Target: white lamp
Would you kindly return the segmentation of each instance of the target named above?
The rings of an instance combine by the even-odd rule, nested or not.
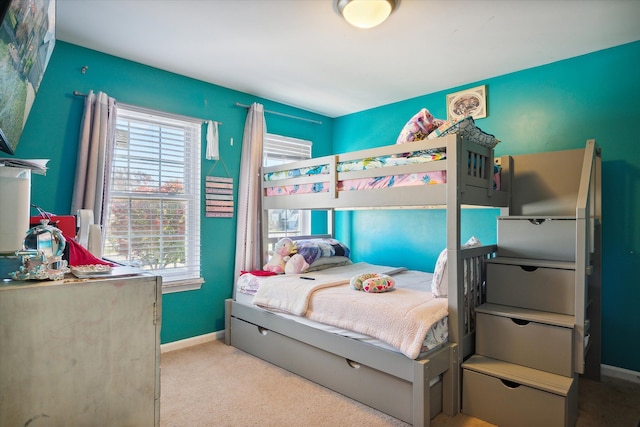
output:
[[[338,9],[348,23],[356,27],[365,29],[372,28],[384,22],[396,7],[396,0],[337,0],[337,5]]]

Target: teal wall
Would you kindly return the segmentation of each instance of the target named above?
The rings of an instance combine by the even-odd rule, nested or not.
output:
[[[103,91],[121,102],[178,114],[219,121],[220,155],[230,174],[237,182],[244,126],[247,110],[235,106],[236,102],[246,105],[256,102],[264,103],[265,109],[321,121],[322,125],[266,114],[268,132],[312,140],[314,156],[330,154],[332,134],[332,119],[276,103],[247,94],[213,85],[58,41],[15,154],[17,158],[50,158],[47,176],[32,176],[32,202],[53,213],[69,214],[75,170],[78,135],[84,98],[73,95],[73,91],[86,93],[90,90]],[[167,294],[163,296],[163,321],[161,335],[162,343],[170,342],[224,329],[224,300],[232,295],[235,241],[235,218],[206,218],[202,217],[202,277],[206,280],[200,290]],[[203,143],[202,174],[225,175],[224,165],[204,159]],[[82,66],[88,66],[86,73],[81,73]],[[230,138],[234,138],[234,145],[230,146]]]
[[[603,172],[602,246],[603,312],[603,346],[602,359],[605,364],[640,372],[640,342],[638,330],[640,315],[637,305],[640,300],[640,286],[634,266],[640,265],[640,138],[637,130],[640,105],[637,100],[640,95],[640,41],[603,51],[470,84],[337,118],[334,123],[334,151],[341,152],[393,143],[405,122],[422,107],[428,108],[437,118],[446,118],[445,97],[447,93],[482,84],[487,85],[488,117],[476,121],[479,127],[502,140],[496,148],[496,155],[513,155],[584,147],[587,139],[595,138],[602,150]],[[445,243],[443,211],[377,211],[341,213],[340,236],[349,242],[355,256],[374,262],[432,268],[439,252]],[[463,240],[474,234],[484,243],[495,243],[495,216],[498,210],[464,211],[462,232]]]
[[[640,324],[640,312],[635,306],[640,299],[640,286],[631,266],[640,264],[640,156],[636,154],[640,136],[633,131],[640,109],[635,99],[639,94],[640,42],[634,43],[545,66],[506,75],[338,118],[334,120],[242,93],[152,68],[58,41],[16,153],[16,157],[50,158],[50,169],[46,176],[33,176],[32,201],[47,210],[58,213],[69,213],[78,134],[83,99],[72,95],[73,91],[103,90],[122,102],[175,113],[220,121],[221,155],[231,175],[237,179],[243,129],[246,111],[233,105],[260,102],[268,109],[322,121],[322,126],[266,114],[269,132],[313,140],[315,156],[337,152],[386,145],[394,142],[402,126],[419,108],[426,107],[437,117],[445,117],[445,94],[484,83],[488,89],[488,117],[478,121],[478,126],[503,140],[496,148],[496,155],[517,154],[584,147],[585,140],[594,137],[602,148],[603,170],[603,363],[640,372],[640,345],[636,325]],[[414,268],[432,268],[437,254],[444,245],[443,212],[437,210],[415,211],[338,213],[338,233],[351,245],[354,256],[373,262],[404,265]],[[163,295],[162,342],[169,342],[223,329],[223,300],[231,295],[235,226],[235,219],[202,219],[202,276],[206,281],[201,290]],[[495,243],[495,209],[463,212],[463,238],[475,234],[485,243]],[[203,159],[202,174],[208,174],[215,163]],[[219,164],[213,174],[223,173]],[[80,71],[83,66],[89,67],[84,75]]]

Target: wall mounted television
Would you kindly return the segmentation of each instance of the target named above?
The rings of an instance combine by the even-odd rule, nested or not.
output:
[[[0,151],[13,155],[21,135],[55,44],[55,0],[3,0],[0,9],[0,83]]]

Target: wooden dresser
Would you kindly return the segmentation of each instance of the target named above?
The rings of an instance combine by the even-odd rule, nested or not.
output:
[[[0,285],[0,426],[44,425],[61,426],[159,426],[160,381],[161,277],[147,275],[128,277],[80,280],[73,278],[57,281],[10,282]]]

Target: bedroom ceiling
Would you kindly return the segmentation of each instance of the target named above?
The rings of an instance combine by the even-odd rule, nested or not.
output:
[[[339,116],[600,50],[640,39],[640,0],[401,0],[399,6],[386,22],[370,31],[350,27],[338,13],[332,0],[57,0],[57,39],[144,64],[333,117]]]

